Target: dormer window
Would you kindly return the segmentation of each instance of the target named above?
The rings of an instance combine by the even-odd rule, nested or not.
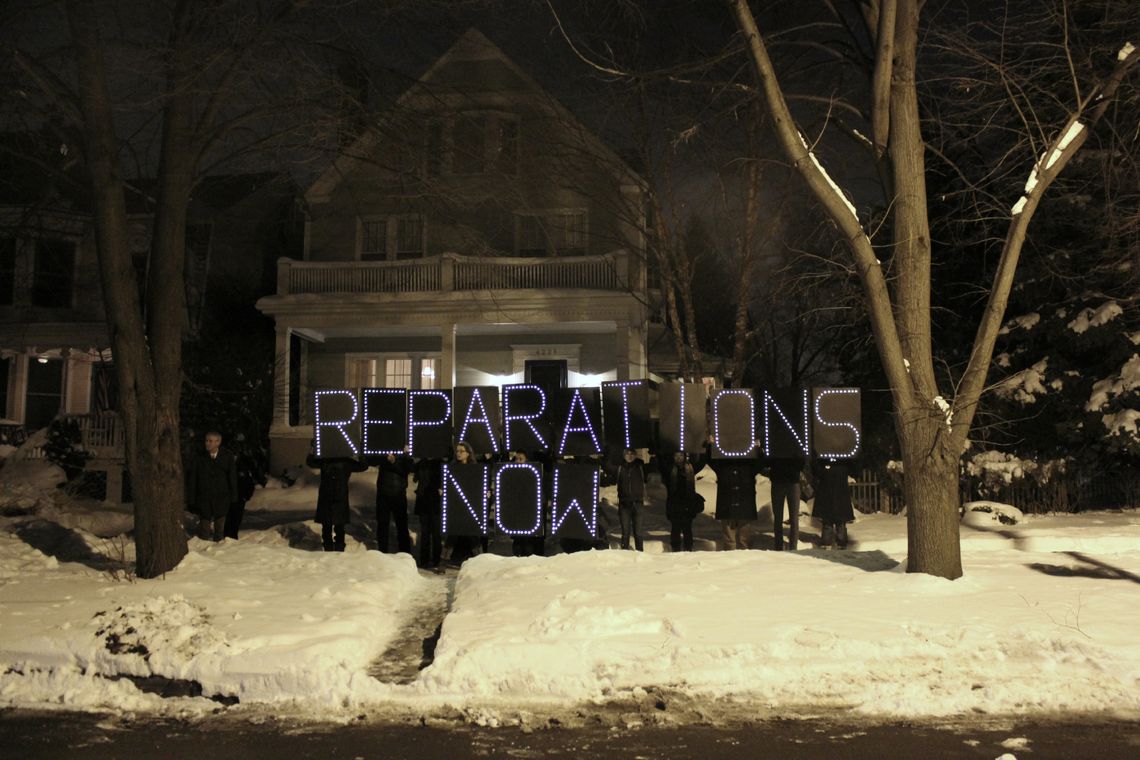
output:
[[[484,175],[490,172],[512,175],[517,173],[519,156],[519,121],[516,115],[491,111],[474,111],[431,122],[426,128],[425,151],[425,173],[432,178],[444,174],[470,176]]]

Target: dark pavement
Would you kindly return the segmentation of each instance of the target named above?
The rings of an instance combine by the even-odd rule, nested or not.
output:
[[[1132,760],[1140,756],[1140,724],[1099,720],[1058,722],[989,721],[966,724],[897,723],[839,724],[814,720],[777,720],[732,727],[692,726],[628,728],[608,725],[522,729],[518,727],[484,728],[459,723],[434,725],[356,722],[346,725],[312,725],[268,717],[224,715],[192,721],[8,710],[0,713],[0,755],[7,760],[27,758],[221,760],[232,758],[314,758],[460,760],[468,758],[669,758],[697,760],[775,758],[890,760],[896,758],[984,758],[992,760],[1007,753],[1021,760],[1065,759]]]

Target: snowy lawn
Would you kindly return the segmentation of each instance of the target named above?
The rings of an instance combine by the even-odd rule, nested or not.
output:
[[[1140,719],[1140,641],[1135,624],[1140,578],[1140,516],[1135,511],[1028,517],[1011,526],[1000,521],[1004,505],[975,504],[961,527],[966,577],[953,582],[905,572],[905,517],[864,515],[851,527],[852,549],[840,553],[812,549],[813,528],[805,515],[801,551],[669,554],[662,516],[649,510],[646,553],[607,551],[539,558],[477,557],[455,577],[418,573],[410,557],[366,551],[372,533],[358,524],[345,554],[318,552],[312,524],[297,516],[316,501],[312,483],[259,491],[249,517],[259,528],[217,545],[193,539],[185,561],[163,580],[126,581],[120,566],[133,555],[133,543],[115,533],[130,516],[48,493],[0,487],[0,631],[0,701],[2,705],[206,713],[219,705],[204,698],[163,699],[118,676],[157,676],[199,683],[205,695],[237,696],[243,705],[284,705],[312,715],[353,717],[362,707],[405,711],[571,709],[577,704],[643,698],[647,689],[685,697],[711,715],[719,704],[755,706],[756,714],[798,715],[837,709],[872,716],[911,717],[1095,713]],[[451,583],[456,585],[432,663],[409,685],[380,683],[368,667]],[[698,547],[712,548],[718,525],[706,516],[698,520]],[[365,476],[354,503],[369,503],[372,494]],[[768,548],[771,532],[754,537],[753,548]],[[771,511],[765,508],[757,527],[770,531]],[[704,479],[700,489],[711,498],[712,480]]]

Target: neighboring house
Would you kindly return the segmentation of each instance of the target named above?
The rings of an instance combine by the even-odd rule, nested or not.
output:
[[[60,414],[76,416],[86,439],[109,463],[97,463],[109,472],[122,458],[121,435],[115,427],[116,385],[98,269],[93,219],[82,179],[73,177],[74,167],[52,167],[35,153],[30,140],[25,150],[0,154],[0,326],[0,429],[8,439],[18,440],[47,425]],[[186,264],[187,330],[192,333],[200,326],[205,310],[243,302],[248,304],[272,288],[272,258],[288,247],[288,232],[295,194],[294,185],[277,175],[257,174],[206,178],[195,190],[188,215]],[[140,289],[145,288],[151,220],[144,182],[129,191],[130,242]],[[110,478],[108,498],[118,498]],[[18,137],[5,144],[20,144]]]
[[[307,211],[304,259],[278,262],[277,293],[259,300],[258,309],[276,320],[276,374],[274,420],[270,433],[272,470],[302,462],[312,433],[311,392],[322,388],[374,386],[428,388],[531,382],[559,386],[597,386],[602,380],[650,378],[647,344],[651,312],[644,265],[644,181],[480,32],[470,29],[400,98],[376,128],[365,133],[304,193]]]

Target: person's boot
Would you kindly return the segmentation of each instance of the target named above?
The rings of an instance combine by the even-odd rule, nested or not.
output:
[[[836,526],[832,523],[825,523],[822,530],[820,544],[820,548],[827,549],[831,549],[835,543],[836,539]]]
[[[846,523],[841,523],[836,526],[836,538],[839,550],[843,550],[846,549],[848,545],[848,537]]]

